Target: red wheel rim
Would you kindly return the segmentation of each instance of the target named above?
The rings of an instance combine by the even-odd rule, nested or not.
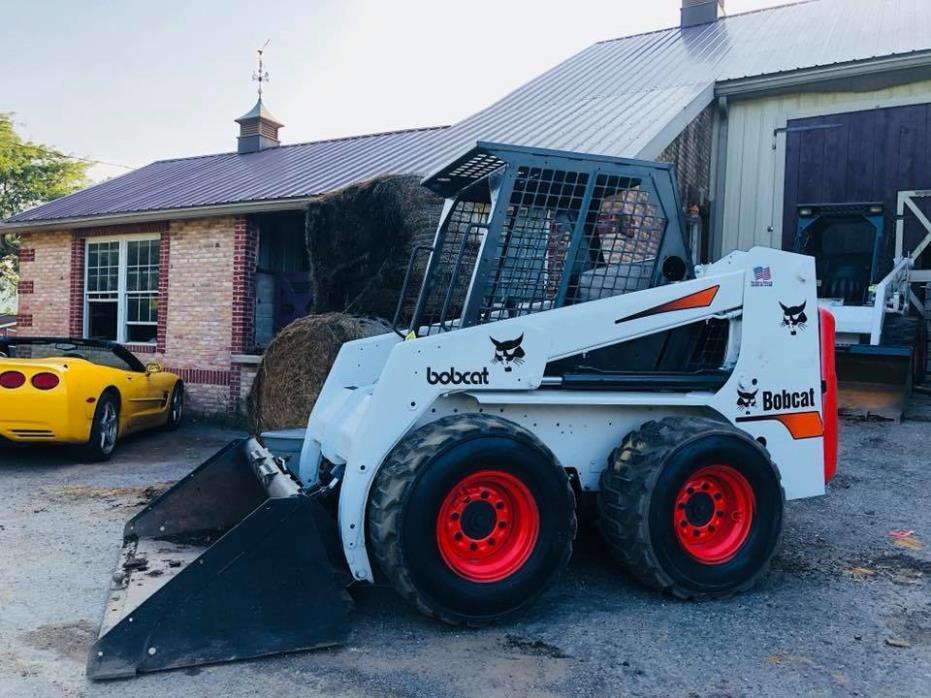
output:
[[[446,564],[459,576],[474,582],[489,583],[500,581],[510,576],[520,569],[531,555],[539,534],[539,511],[535,500],[527,486],[512,474],[496,470],[484,470],[467,476],[454,486],[440,507],[437,520],[436,535],[439,551]]]
[[[700,562],[707,564],[721,564],[733,558],[745,542],[752,526],[755,509],[755,497],[749,482],[741,473],[731,466],[713,465],[701,469],[692,474],[679,490],[675,500],[673,515],[675,530],[679,542],[688,554]]]

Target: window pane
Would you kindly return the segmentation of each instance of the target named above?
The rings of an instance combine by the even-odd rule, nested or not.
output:
[[[117,287],[118,269],[117,269],[119,246],[119,242],[102,242],[88,244],[87,275],[88,280],[87,287],[87,292],[117,292]]]
[[[127,291],[157,291],[158,285],[158,266],[159,240],[148,240],[146,241],[128,241]]]
[[[88,336],[92,338],[113,340],[117,340],[117,303],[114,301],[95,301],[88,303]]]
[[[154,342],[156,339],[156,333],[157,329],[156,325],[135,325],[131,324],[127,326],[127,341],[132,342]]]

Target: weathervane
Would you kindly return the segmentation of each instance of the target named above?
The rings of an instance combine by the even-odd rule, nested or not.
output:
[[[258,82],[258,94],[259,100],[261,100],[263,91],[263,83],[269,81],[269,73],[264,69],[263,58],[263,52],[270,42],[269,38],[257,52],[257,70],[252,73],[252,80]]]

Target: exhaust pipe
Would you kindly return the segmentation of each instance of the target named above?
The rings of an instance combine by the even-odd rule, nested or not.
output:
[[[329,646],[346,642],[350,601],[344,587],[335,522],[319,503],[324,491],[306,493],[280,463],[254,439],[231,442],[127,522],[117,568],[112,578],[99,634],[87,658],[87,676],[94,680],[130,677],[138,673],[228,661]]]

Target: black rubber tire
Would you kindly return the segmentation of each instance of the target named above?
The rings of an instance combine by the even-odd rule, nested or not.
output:
[[[551,453],[532,433],[506,420],[482,414],[449,415],[406,436],[391,453],[374,481],[367,512],[367,530],[370,549],[377,564],[401,596],[425,615],[456,625],[482,626],[495,621],[533,602],[568,564],[577,527],[575,500],[567,474]],[[469,474],[491,467],[519,478],[535,498],[540,518],[539,534],[528,560],[516,571],[502,581],[479,583],[458,575],[442,560],[436,534],[436,522],[440,507],[456,483]]]
[[[670,417],[659,421],[651,421],[629,434],[612,454],[600,480],[599,507],[601,530],[608,544],[625,570],[647,585],[685,600],[727,596],[750,589],[766,572],[781,539],[784,502],[784,493],[778,472],[764,448],[748,435],[727,423],[699,417]],[[754,492],[756,511],[747,540],[732,559],[720,564],[702,563],[687,553],[678,541],[674,527],[673,507],[676,494],[689,475],[704,466],[724,463],[734,467],[748,480]]]
[[[108,390],[101,395],[97,402],[91,427],[90,438],[83,448],[83,457],[90,462],[100,462],[109,460],[115,451],[118,440],[118,425],[120,406],[118,396],[113,392]],[[103,446],[102,433],[105,428],[104,421],[108,415],[108,406],[113,409],[117,423],[117,431],[110,446]]]
[[[173,431],[179,428],[183,420],[184,388],[182,383],[178,380],[173,389],[167,407],[166,430]],[[176,400],[180,402],[177,414],[175,410],[175,403]]]
[[[927,349],[928,336],[926,323],[923,319],[915,316],[906,316],[895,314],[891,314],[884,319],[880,345],[891,347],[907,347],[912,349],[912,380],[914,385],[919,385],[924,382],[926,373],[928,356]]]

